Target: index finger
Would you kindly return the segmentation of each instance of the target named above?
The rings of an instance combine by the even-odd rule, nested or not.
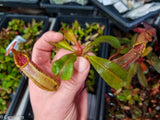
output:
[[[49,43],[50,42],[58,42],[64,39],[63,35],[61,33],[52,31],[47,31],[49,32],[44,33],[40,39],[36,42],[33,48],[32,56],[32,60],[36,63],[38,64],[42,64],[45,63],[50,62],[51,53],[51,49],[52,50],[54,46]]]

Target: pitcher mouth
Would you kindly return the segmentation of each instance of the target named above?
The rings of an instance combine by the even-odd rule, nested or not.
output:
[[[13,52],[15,62],[18,68],[19,66],[21,68],[26,66],[29,62],[29,58],[25,53],[17,51],[14,49],[10,50]]]
[[[14,59],[15,63],[17,66],[17,67],[22,68],[26,66],[29,62],[29,58],[28,55],[23,52],[20,52],[14,49],[14,47],[16,43],[16,40],[8,50],[6,53],[6,56],[8,56],[10,51],[12,51],[13,55],[14,55]]]

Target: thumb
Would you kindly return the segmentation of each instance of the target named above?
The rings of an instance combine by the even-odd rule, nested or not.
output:
[[[85,81],[88,75],[90,67],[90,63],[89,62],[86,58],[82,57],[77,57],[77,59],[74,64],[74,71],[71,79],[67,81],[62,80],[61,83],[59,90],[60,91],[65,94],[66,94],[67,97],[69,97],[69,96],[74,98],[75,95],[84,87]]]

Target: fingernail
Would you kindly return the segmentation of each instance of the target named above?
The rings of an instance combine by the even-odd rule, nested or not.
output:
[[[81,72],[86,71],[84,70],[88,69],[89,65],[89,62],[87,61],[88,60],[82,57],[77,57],[77,59],[75,63],[74,62],[74,67],[76,71]]]

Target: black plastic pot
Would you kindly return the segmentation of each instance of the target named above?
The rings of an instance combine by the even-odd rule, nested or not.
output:
[[[22,99],[26,89],[28,85],[28,81],[27,77],[23,76],[21,79],[20,83],[16,91],[16,93],[11,95],[12,96],[10,105],[5,116],[2,117],[6,119],[5,120],[7,119],[7,116],[13,116],[17,110],[17,108],[19,105]],[[32,19],[34,19],[38,22],[42,20],[44,21],[44,26],[42,30],[42,32],[40,36],[45,32],[48,27],[48,17],[46,16],[42,16],[30,15],[26,15],[12,14],[8,14],[4,16],[0,23],[0,30],[2,30],[2,28],[6,28],[8,24],[8,22],[12,20],[13,19],[20,19],[25,21],[25,23],[32,22]]]
[[[63,16],[58,16],[56,20],[55,25],[53,28],[53,31],[57,31],[59,30],[61,26],[61,22],[64,22],[68,24],[72,24],[76,19],[82,27],[84,27],[86,22],[90,23],[97,22],[101,24],[105,25],[106,28],[105,29],[104,34],[107,35],[108,33],[108,23],[107,19],[100,17],[95,17],[89,16],[91,17],[77,16],[73,16],[61,15]],[[97,74],[96,87],[96,92],[93,94],[88,93],[89,98],[89,102],[88,100],[89,105],[88,108],[89,108],[88,113],[88,120],[97,120],[99,116],[100,106],[101,99],[102,85],[102,81],[103,81],[101,77]],[[26,110],[25,108],[23,112],[24,113],[24,117],[28,119],[26,120],[33,120],[33,116],[32,109],[30,104],[29,97],[26,99],[28,99],[26,104],[27,104]],[[104,57],[106,53],[107,55],[108,49],[106,44],[101,44],[101,47],[99,51],[99,56]]]
[[[62,5],[52,4],[48,1],[50,0],[41,0],[40,5],[41,7],[45,8],[46,12],[51,13],[57,13],[68,14],[73,13],[84,14],[82,15],[87,14],[85,15],[91,14],[93,13],[94,7],[94,6],[90,4],[92,3],[88,3],[87,5],[81,5],[74,3],[70,3]]]
[[[134,20],[128,19],[129,18],[124,18],[123,19],[122,14],[119,13],[112,5],[106,6],[105,6],[102,4],[97,0],[91,0],[91,2],[101,10],[104,15],[105,15],[114,22],[115,26],[116,25],[121,29],[125,31],[131,30],[132,29],[148,18],[154,17],[154,16],[160,12],[160,9],[156,11],[150,13]]]
[[[25,7],[34,8],[38,8],[39,6],[39,0],[0,0],[0,4],[3,6],[14,7]]]

